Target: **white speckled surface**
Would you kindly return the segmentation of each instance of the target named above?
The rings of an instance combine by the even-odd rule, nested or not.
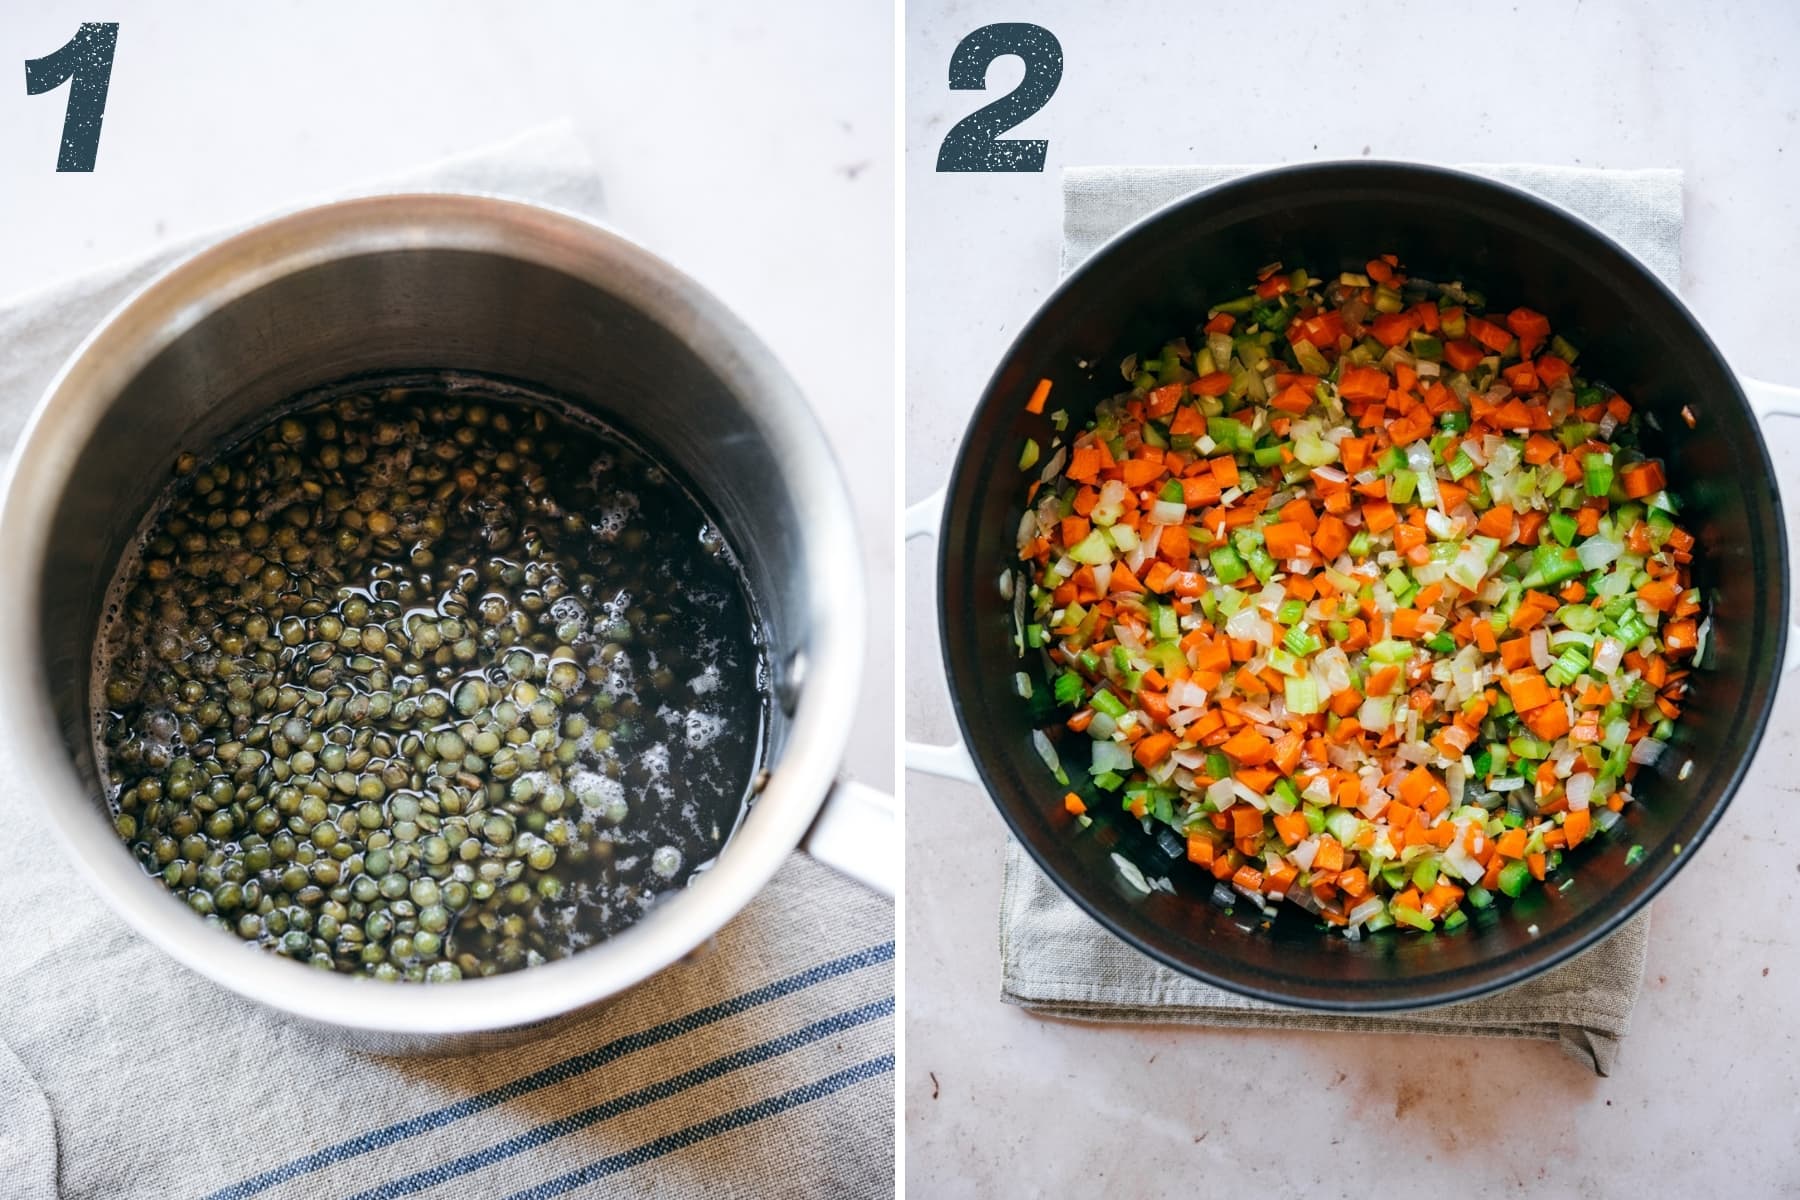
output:
[[[572,117],[603,176],[607,220],[706,283],[768,341],[810,397],[849,476],[867,562],[872,630],[893,625],[893,421],[894,227],[892,11],[880,3],[847,8],[815,0],[743,11],[691,1],[650,5],[594,5],[565,0],[512,6],[457,0],[342,7],[286,0],[249,6],[206,0],[115,4],[99,10],[66,0],[0,5],[0,297],[176,239],[505,139],[545,122]],[[83,20],[119,20],[121,28],[96,169],[90,176],[54,172],[67,92],[26,97],[21,62],[58,48]],[[892,644],[875,638],[846,772],[882,789],[894,786]]]
[[[905,1118],[908,1192],[924,1197],[1378,1194],[1385,1196],[1800,1194],[1800,1044],[1791,1015],[1800,999],[1800,939],[1790,915],[1800,898],[1800,843],[1790,815],[1800,800],[1800,685],[1789,683],[1749,779],[1713,837],[1657,903],[1645,990],[1614,1077],[1597,1080],[1546,1045],[1435,1038],[1087,1026],[1041,1020],[999,1004],[996,931],[1002,822],[977,789],[909,774]],[[1800,384],[1785,302],[1761,311],[1757,298],[1785,294],[1800,256],[1800,81],[1775,53],[1800,44],[1800,11],[1787,4],[1652,5],[1609,2],[1382,6],[1381,14],[1334,2],[1198,8],[1155,3],[1001,5],[914,0],[907,51],[908,321],[906,499],[917,500],[940,484],[981,384],[1056,275],[1060,168],[1066,164],[1283,161],[1356,156],[1682,167],[1687,175],[1683,292],[1740,371]],[[937,176],[932,169],[944,130],[985,98],[947,90],[943,72],[956,41],[979,24],[1036,20],[1062,40],[1067,66],[1059,94],[1014,135],[1051,140],[1044,175]],[[943,741],[953,728],[938,667],[928,545],[904,551],[908,736]],[[1800,512],[1800,421],[1769,430],[1791,528]],[[1009,59],[991,69],[990,95],[1012,87],[1022,69]]]

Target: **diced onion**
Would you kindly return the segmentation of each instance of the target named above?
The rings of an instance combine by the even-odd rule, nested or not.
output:
[[[1597,645],[1592,664],[1594,670],[1604,676],[1610,676],[1617,671],[1621,663],[1625,648],[1618,639],[1608,637],[1600,640]]]
[[[1594,793],[1596,780],[1594,776],[1584,772],[1569,776],[1565,791],[1568,808],[1578,811],[1588,808]]]
[[[1577,548],[1577,556],[1584,570],[1593,571],[1612,562],[1623,554],[1624,546],[1620,543],[1595,534],[1584,540]]]
[[[1158,525],[1174,525],[1182,523],[1186,516],[1186,506],[1180,501],[1157,500],[1150,508],[1150,520]]]
[[[1633,764],[1646,765],[1653,764],[1665,748],[1667,744],[1654,738],[1646,737],[1638,742],[1633,748],[1629,759]]]
[[[1549,652],[1549,637],[1548,630],[1540,626],[1530,632],[1530,653],[1533,666],[1540,671],[1547,670],[1552,664],[1554,660]]]

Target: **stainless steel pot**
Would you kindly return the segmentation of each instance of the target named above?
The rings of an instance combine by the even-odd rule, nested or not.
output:
[[[750,330],[694,282],[618,234],[567,214],[486,196],[381,196],[302,211],[237,235],[180,263],[123,304],[79,349],[40,402],[17,449],[0,519],[0,547],[16,607],[0,628],[0,703],[42,810],[93,887],[124,920],[198,974],[260,1002],[388,1051],[448,1049],[575,1010],[630,987],[695,950],[746,905],[803,838],[820,857],[891,894],[898,864],[891,801],[866,788],[834,784],[855,704],[864,640],[861,574],[849,504],[823,436],[791,379]],[[630,930],[569,958],[508,975],[434,987],[373,985],[258,952],[204,923],[138,866],[111,827],[97,773],[90,716],[90,659],[108,580],[182,449],[211,446],[250,426],[294,393],[364,372],[423,367],[508,376],[560,394],[634,434],[694,479],[740,554],[766,627],[775,684],[766,787],[712,868]]]

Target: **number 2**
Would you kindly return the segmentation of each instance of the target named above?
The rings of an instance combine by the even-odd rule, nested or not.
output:
[[[56,170],[60,172],[93,172],[109,86],[119,23],[83,23],[69,41],[50,55],[25,62],[27,95],[36,95],[53,90],[67,80],[71,82]]]
[[[982,26],[965,37],[956,47],[949,66],[949,84],[952,90],[985,90],[987,68],[998,58],[1014,54],[1025,62],[1026,76],[1013,91],[975,111],[952,127],[941,145],[936,168],[937,172],[1042,172],[1049,144],[1043,139],[1002,139],[998,137],[1039,111],[1056,92],[1063,72],[1063,54],[1059,41],[1044,27],[1026,23],[999,23]]]

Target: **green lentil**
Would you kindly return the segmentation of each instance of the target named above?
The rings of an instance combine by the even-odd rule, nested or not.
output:
[[[141,863],[209,921],[298,962],[385,979],[442,982],[543,963],[620,929],[718,849],[753,771],[762,702],[751,622],[726,544],[670,475],[618,438],[509,401],[481,402],[397,380],[392,387],[341,388],[298,407],[211,464],[184,453],[137,557],[123,565],[113,658],[101,664],[103,755],[115,830]],[[682,713],[699,708],[734,732],[705,750],[683,747]],[[684,680],[712,679],[704,695]]]

